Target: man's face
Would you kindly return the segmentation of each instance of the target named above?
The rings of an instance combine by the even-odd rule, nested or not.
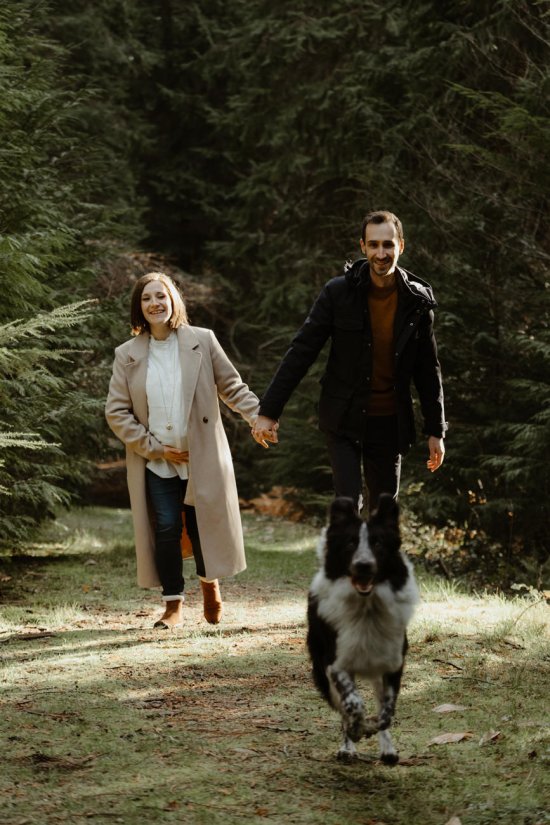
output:
[[[362,251],[369,263],[371,275],[375,283],[381,286],[391,283],[394,278],[395,269],[398,259],[404,248],[404,242],[399,240],[395,225],[389,221],[380,224],[368,223],[365,232],[365,239],[360,242]]]

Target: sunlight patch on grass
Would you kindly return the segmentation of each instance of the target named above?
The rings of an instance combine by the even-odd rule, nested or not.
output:
[[[88,554],[95,555],[109,552],[122,541],[133,543],[133,531],[130,511],[125,509],[97,508],[74,508],[67,512],[63,512],[54,520],[45,524],[42,529],[38,541],[29,544],[25,549],[25,555],[41,558],[56,555],[76,556]]]
[[[452,585],[448,583],[437,582],[431,585],[424,583],[421,588],[422,601],[417,613],[416,623],[425,623],[426,628],[438,626],[448,632],[457,632],[461,634],[477,634],[484,638],[497,640],[512,635],[527,639],[531,637],[538,638],[548,632],[550,612],[543,599],[528,597],[507,598],[503,596],[490,594],[470,595],[455,591]]]
[[[18,606],[9,606],[2,608],[0,619],[0,633],[17,632],[26,629],[30,631],[37,629],[45,631],[67,630],[79,622],[85,621],[87,617],[78,604],[72,604],[59,604],[49,607],[41,604],[32,609]]]

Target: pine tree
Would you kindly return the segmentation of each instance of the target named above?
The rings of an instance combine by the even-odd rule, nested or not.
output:
[[[76,385],[52,367],[71,364],[79,353],[56,346],[60,333],[80,325],[90,318],[91,301],[85,301],[39,314],[27,321],[13,321],[0,327],[0,393],[2,413],[0,423],[0,541],[12,543],[27,538],[31,529],[44,518],[53,516],[57,505],[69,502],[70,497],[60,484],[67,469],[62,444],[67,434],[61,435],[59,424],[67,424],[68,417],[62,412],[83,401]],[[78,483],[80,461],[72,461],[71,468],[73,483]]]
[[[2,186],[0,190],[0,282],[5,299],[3,305],[1,382],[2,482],[4,492],[0,497],[0,538],[23,540],[42,519],[52,514],[55,506],[85,488],[103,434],[102,397],[93,378],[96,342],[89,313],[81,310],[94,285],[95,271],[108,256],[113,243],[134,231],[128,219],[121,231],[116,227],[122,213],[109,196],[115,189],[116,173],[97,133],[89,134],[90,90],[70,88],[66,81],[67,49],[44,32],[50,9],[47,3],[27,1],[5,3],[0,10],[0,59],[2,64],[0,106]],[[28,337],[38,339],[30,346]]]

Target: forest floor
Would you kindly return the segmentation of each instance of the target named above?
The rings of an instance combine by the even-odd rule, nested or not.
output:
[[[96,508],[72,511],[60,517],[25,555],[0,557],[0,687],[2,766],[0,774],[0,822],[12,825],[68,823],[204,823],[208,825],[261,822],[336,825],[538,825],[550,822],[548,810],[548,672],[550,665],[548,605],[535,592],[509,597],[471,592],[418,570],[423,600],[410,629],[410,648],[393,735],[402,760],[395,768],[380,764],[375,739],[360,744],[360,761],[349,765],[338,762],[339,721],[313,689],[304,643],[306,592],[315,567],[315,528],[243,513],[249,570],[222,585],[226,611],[221,625],[212,628],[203,621],[197,578],[188,570],[184,627],[171,632],[151,629],[162,608],[158,594],[136,588],[129,512]]]

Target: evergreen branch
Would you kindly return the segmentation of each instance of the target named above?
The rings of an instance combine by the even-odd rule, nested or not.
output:
[[[59,444],[45,441],[39,434],[31,432],[4,432],[0,431],[0,448],[19,447],[27,449],[36,450],[52,447],[59,447]]]
[[[92,306],[99,302],[95,299],[89,299],[75,303],[61,306],[47,312],[41,312],[35,318],[27,319],[17,319],[4,325],[0,326],[0,347],[11,345],[27,337],[39,337],[46,332],[54,332],[61,329],[73,327],[90,318],[92,314]]]

